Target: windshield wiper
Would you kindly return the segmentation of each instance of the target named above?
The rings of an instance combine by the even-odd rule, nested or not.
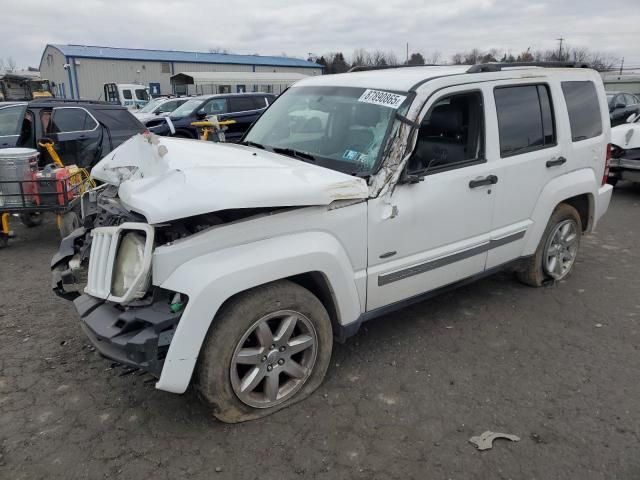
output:
[[[316,162],[316,157],[306,152],[301,151],[290,148],[282,147],[272,147],[273,152],[286,155],[305,161],[310,161],[314,163]]]
[[[265,146],[259,143],[251,141],[244,141],[239,143],[248,146],[250,146],[261,149],[265,149]]]

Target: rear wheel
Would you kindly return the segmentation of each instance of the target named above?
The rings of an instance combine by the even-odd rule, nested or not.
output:
[[[33,212],[35,213],[26,213],[20,214],[20,220],[22,224],[29,228],[35,227],[41,225],[43,220],[43,213]]]
[[[297,284],[287,281],[278,281],[240,294],[225,305],[216,317],[205,341],[198,366],[197,379],[197,388],[204,400],[212,406],[214,415],[220,420],[231,423],[241,422],[266,416],[301,400],[310,395],[321,383],[329,364],[332,348],[332,328],[327,312],[319,300],[310,292]]]
[[[567,277],[572,271],[578,253],[582,230],[581,219],[576,209],[567,204],[560,204],[553,213],[550,219],[534,256],[530,258],[524,270],[518,272],[518,277],[523,283],[537,287],[548,281],[559,281]]]

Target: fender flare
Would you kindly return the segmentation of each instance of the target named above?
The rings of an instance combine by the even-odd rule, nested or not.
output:
[[[354,322],[361,313],[354,269],[345,251],[336,238],[325,232],[305,232],[291,236],[271,238],[252,243],[231,247],[195,258],[180,265],[159,287],[186,294],[189,299],[171,342],[159,381],[155,388],[181,394],[187,389],[203,343],[216,314],[224,302],[236,294],[266,283],[309,272],[321,272],[327,280],[333,295],[340,324]]]
[[[581,195],[587,194],[589,199],[589,222],[586,227],[589,231],[594,225],[594,190],[597,190],[598,180],[593,170],[588,168],[573,171],[555,178],[545,185],[539,196],[531,217],[533,223],[527,235],[523,255],[530,255],[534,254],[550,218],[557,205],[570,198]]]

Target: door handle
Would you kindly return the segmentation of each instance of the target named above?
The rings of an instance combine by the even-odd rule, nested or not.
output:
[[[555,159],[549,160],[546,163],[546,167],[548,168],[562,165],[567,162],[566,158],[561,156]]]
[[[497,183],[499,178],[495,175],[489,175],[489,176],[482,178],[471,180],[469,183],[469,188],[476,188],[481,186],[492,185]]]

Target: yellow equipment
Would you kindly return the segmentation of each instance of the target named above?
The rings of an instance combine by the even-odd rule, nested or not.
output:
[[[209,141],[209,134],[218,134],[219,139],[224,142],[224,135],[223,133],[227,126],[237,123],[235,120],[226,120],[218,121],[212,118],[211,120],[200,121],[192,122],[191,125],[197,127],[199,132],[199,138],[204,141]],[[220,138],[220,134],[222,134],[222,138]]]
[[[66,236],[81,223],[76,209],[79,199],[88,189],[97,187],[88,171],[75,165],[65,166],[55,149],[53,141],[49,139],[43,138],[38,142],[38,146],[45,149],[56,166],[65,170],[60,172],[61,176],[53,179],[38,179],[38,175],[43,171],[39,170],[34,180],[25,181],[25,185],[31,186],[35,182],[38,193],[30,193],[26,195],[30,197],[42,195],[43,198],[53,199],[54,204],[37,202],[33,205],[27,205],[23,196],[24,205],[20,205],[16,208],[1,208],[0,215],[0,248],[6,246],[11,235],[9,220],[12,214],[20,217],[22,222],[29,227],[39,225],[41,221],[41,215],[45,210],[56,214],[56,223],[62,236]],[[41,187],[47,186],[51,188],[52,183],[56,189],[52,192],[42,193]]]

